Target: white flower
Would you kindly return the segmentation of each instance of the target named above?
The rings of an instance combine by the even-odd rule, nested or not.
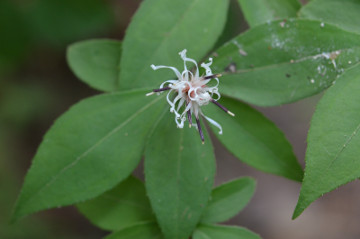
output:
[[[178,127],[182,129],[187,118],[189,122],[189,127],[194,126],[198,129],[202,141],[204,144],[204,138],[199,119],[199,115],[201,115],[210,123],[219,129],[219,134],[222,134],[222,129],[221,125],[212,119],[204,115],[201,110],[201,106],[206,105],[210,102],[215,104],[227,113],[234,117],[234,114],[216,101],[220,99],[220,95],[218,91],[219,80],[218,78],[222,74],[213,74],[210,68],[212,62],[212,58],[209,58],[209,63],[202,63],[201,65],[205,70],[205,76],[199,76],[199,71],[198,66],[195,60],[186,57],[186,49],[179,53],[184,62],[184,71],[181,73],[174,67],[160,65],[160,66],[151,65],[152,69],[155,70],[163,68],[169,68],[175,72],[177,79],[175,80],[168,80],[162,83],[159,89],[155,89],[145,96],[153,95],[155,93],[161,94],[160,93],[168,90],[167,99],[170,106],[170,112],[175,113],[175,121]],[[195,73],[191,72],[187,67],[188,62],[195,64]],[[213,78],[216,82],[214,86],[207,85]],[[192,124],[192,115],[195,115],[196,124]],[[217,96],[214,100],[213,96]]]

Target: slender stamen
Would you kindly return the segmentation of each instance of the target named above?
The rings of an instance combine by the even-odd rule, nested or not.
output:
[[[153,92],[160,92],[172,89],[169,87],[163,87],[165,88],[155,89],[154,88]]]
[[[196,121],[198,129],[202,142],[203,145],[204,143],[204,137],[201,126],[200,121],[198,117],[196,117]]]
[[[155,94],[155,93],[164,91],[172,89],[169,87],[163,87],[165,88],[155,89],[151,92],[146,94],[146,96],[149,96]]]
[[[205,76],[204,79],[208,79],[217,78],[222,76],[222,74],[213,74],[215,75]]]
[[[189,123],[189,128],[191,128],[192,124],[192,119],[191,112],[189,109],[187,112],[187,115]]]
[[[235,114],[230,111],[225,107],[223,106],[219,103],[213,99],[211,99],[211,102],[218,106],[220,108],[227,113],[232,116],[235,116]]]

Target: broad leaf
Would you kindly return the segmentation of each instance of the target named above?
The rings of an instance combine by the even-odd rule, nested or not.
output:
[[[257,105],[266,106],[273,106],[292,102],[318,93],[330,86],[343,71],[360,60],[359,56],[360,52],[360,35],[344,31],[327,23],[323,28],[320,21],[306,20],[290,20],[286,22],[277,21],[255,27],[226,44],[214,53],[215,57],[213,71],[218,73],[225,72],[220,85],[222,93],[232,97],[238,98]]]
[[[227,220],[234,216],[244,208],[249,202],[255,190],[256,181],[250,178],[241,178],[236,180],[228,182],[217,187],[213,190],[211,194],[211,198],[202,216],[201,222],[206,223],[213,223],[222,222]]]
[[[147,192],[150,198],[151,203],[159,224],[166,238],[171,239],[178,239],[187,238],[195,228],[210,196],[214,178],[215,166],[214,154],[210,139],[206,134],[204,146],[201,141],[196,129],[191,128],[177,129],[174,121],[173,114],[166,112],[164,117],[157,126],[147,145],[145,153],[145,181]]]
[[[121,54],[121,42],[112,40],[103,39],[99,40],[89,40],[80,42],[70,45],[67,51],[67,60],[70,67],[77,77],[95,89],[102,91],[113,91],[117,90],[118,79],[120,71],[119,67]]]
[[[161,232],[157,224],[155,223],[142,223],[144,224],[140,224],[125,228],[106,237],[105,239],[163,239],[162,233]]]
[[[141,157],[146,136],[156,120],[162,108],[162,96],[150,100],[144,96],[147,91],[134,91],[114,94],[105,94],[84,100],[74,106],[57,120],[45,136],[36,154],[31,167],[26,176],[22,191],[18,200],[13,217],[15,219],[40,210],[72,204],[96,197],[114,186],[129,175],[137,165]]]
[[[201,59],[213,46],[221,33],[226,20],[228,0],[150,0],[146,0],[141,4],[140,8],[134,17],[127,31],[123,44],[123,50],[119,83],[121,89],[148,87],[156,87],[166,80],[174,76],[172,71],[152,71],[150,64],[182,67],[183,63],[178,53],[184,49],[188,49],[188,56],[197,60]]]
[[[300,9],[301,5],[298,0],[270,0],[272,1],[266,0],[238,0],[247,22],[251,27],[274,20],[282,20],[288,18],[296,17],[297,11]]]
[[[28,9],[28,18],[31,29],[34,34],[39,40],[46,41],[52,44],[61,46],[69,43],[77,39],[83,39],[95,33],[103,32],[111,27],[113,20],[110,6],[105,1],[93,0],[79,0],[75,1],[71,0],[38,0],[29,4]]]
[[[360,29],[359,25],[360,21],[360,2],[357,0],[314,0],[309,3],[303,7],[299,13],[299,16],[303,18],[316,19],[324,22],[324,24],[330,23],[338,26],[349,31],[360,33]]]
[[[192,239],[260,239],[262,238],[258,235],[244,228],[232,226],[228,226],[208,225],[200,225],[196,230],[193,235]]]
[[[115,231],[122,229],[141,222],[152,221],[156,221],[150,205],[150,203],[146,195],[144,184],[139,180],[131,176],[129,178],[121,183],[113,189],[103,194],[96,198],[77,205],[78,209],[95,225],[103,229]]]
[[[308,139],[308,146],[306,154],[306,162],[305,175],[300,194],[299,200],[294,213],[293,218],[298,217],[303,211],[308,206],[315,200],[324,194],[342,185],[360,177],[360,163],[359,159],[360,151],[360,139],[359,135],[360,125],[360,66],[358,66],[346,72],[337,80],[335,85],[328,90],[318,104],[316,111],[312,119]]]
[[[284,135],[273,123],[251,107],[236,100],[223,96],[219,102],[235,114],[235,117],[230,116],[214,105],[203,107],[205,114],[221,124],[223,128],[223,134],[219,136],[217,128],[212,127],[216,136],[223,144],[226,148],[242,161],[260,170],[285,177],[297,181],[302,181],[303,170],[297,161],[290,144],[286,139]]]

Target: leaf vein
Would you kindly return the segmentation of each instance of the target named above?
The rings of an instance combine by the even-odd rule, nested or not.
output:
[[[176,22],[176,24],[174,24],[168,34],[165,35],[167,36],[163,38],[154,51],[155,52],[151,55],[153,56],[157,54],[157,53],[169,38],[172,34],[176,28],[185,18],[186,14],[188,14],[189,9],[192,9],[193,7],[199,0],[195,0],[184,12],[179,18]],[[133,79],[133,81],[138,81],[139,79],[138,75],[139,76],[141,76],[143,73],[145,69],[145,67],[143,67],[139,73],[138,73],[136,78]],[[149,61],[147,62],[152,62],[152,58],[151,58],[147,60]]]
[[[132,115],[125,121],[108,133],[102,138],[99,140],[92,146],[82,154],[79,156],[71,163],[66,166],[61,170],[46,184],[42,187],[27,200],[25,201],[31,201],[42,191],[48,187],[52,184],[63,174],[68,170],[76,165],[80,160],[86,156],[108,138],[115,133],[147,109],[161,99],[163,98],[161,97],[157,97],[156,99],[150,102],[146,105],[137,111]]]
[[[332,161],[329,167],[329,168],[332,167],[333,163],[339,158],[341,154],[349,144],[355,135],[359,132],[360,128],[360,123],[359,123],[355,130],[354,130],[350,136],[346,141],[339,151],[335,157]]]
[[[314,59],[321,58],[321,57],[326,58],[322,53],[320,54],[308,56],[303,57],[296,60],[284,62],[282,62],[275,64],[271,64],[263,66],[245,69],[241,69],[237,70],[234,72],[225,72],[221,74],[224,76],[229,75],[233,75],[238,74],[251,72],[259,70],[265,70],[270,68],[277,67],[285,65],[289,65],[302,62],[310,59]],[[330,54],[333,53],[347,51],[352,49],[354,48],[346,48],[342,49],[336,50],[329,52]]]

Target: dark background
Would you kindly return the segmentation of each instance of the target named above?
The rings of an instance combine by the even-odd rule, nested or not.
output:
[[[70,0],[0,0],[0,239],[85,238],[100,238],[107,233],[93,226],[72,207],[51,210],[32,215],[13,225],[7,224],[24,177],[43,135],[49,128],[54,120],[80,99],[100,93],[81,82],[70,72],[65,59],[66,47],[70,44],[79,40],[94,38],[109,38],[121,40],[132,16],[141,2],[140,0],[114,0],[110,1]],[[265,239],[306,239],[304,238],[351,239],[360,238],[359,220],[360,216],[360,188],[353,182],[330,193],[315,202],[295,222],[290,219],[295,206],[301,184],[257,171],[240,162],[224,149],[214,137],[218,167],[216,179],[216,184],[242,176],[251,176],[257,179],[257,188],[255,196],[248,206],[238,215],[227,223],[246,227],[258,233]],[[310,120],[315,108],[315,104],[322,97],[318,95],[296,103],[273,108],[258,108],[282,129],[293,146],[298,159],[303,166],[306,147],[306,137]],[[234,36],[248,28],[235,1],[232,1],[227,24],[222,42],[227,36]],[[142,177],[142,166],[136,170],[136,175]]]

